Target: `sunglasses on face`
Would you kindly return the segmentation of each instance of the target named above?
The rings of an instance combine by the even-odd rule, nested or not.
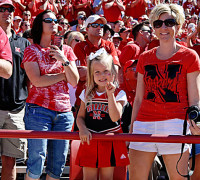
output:
[[[151,30],[142,30],[143,32],[147,32],[151,34]]]
[[[75,39],[73,39],[77,42],[81,42],[81,40]]]
[[[157,20],[153,22],[153,26],[154,28],[158,28],[162,27],[162,26],[164,22],[165,26],[169,27],[173,27],[173,26],[177,25],[177,23],[175,19],[167,19],[163,21],[161,20]]]
[[[0,12],[5,12],[7,10],[9,13],[14,12],[14,8],[12,7],[0,7]]]
[[[89,24],[88,27],[90,27],[90,26],[94,28],[97,28],[99,25],[101,29],[102,28],[104,27],[104,24],[92,23],[94,24]]]
[[[62,22],[59,23],[62,25],[68,25],[68,23]]]
[[[52,23],[54,21],[56,25],[58,22],[58,21],[59,20],[50,18],[46,18],[42,20],[46,23]]]

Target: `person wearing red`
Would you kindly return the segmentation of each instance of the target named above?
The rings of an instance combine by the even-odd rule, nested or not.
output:
[[[23,11],[25,11],[27,8],[27,1],[23,0],[13,0],[13,4],[15,7],[15,9],[14,16],[18,16],[22,17]]]
[[[131,43],[125,46],[121,52],[121,56],[120,54],[119,58],[120,63],[122,66],[123,67],[125,63],[129,60],[134,60],[138,59],[140,54],[145,50],[147,50],[148,44],[150,43],[151,39],[151,32],[150,28],[143,23],[141,23],[137,25],[132,29],[132,33],[134,37],[134,43]]]
[[[28,9],[31,13],[32,17],[35,16],[37,16],[40,12],[41,14],[41,10],[39,9],[41,1],[42,0],[29,0],[28,5]]]
[[[200,0],[197,0],[196,5],[192,8],[191,15],[196,14],[198,17],[200,14]]]
[[[87,62],[86,63],[87,56],[89,56],[91,52],[95,52],[99,49],[103,47],[104,47],[107,52],[113,56],[113,60],[116,68],[120,66],[116,50],[113,43],[109,41],[106,41],[102,39],[103,34],[103,30],[104,24],[108,23],[107,22],[105,18],[101,17],[98,15],[90,15],[87,20],[85,24],[88,36],[85,41],[76,44],[76,45],[74,49],[74,53],[75,53],[78,59],[75,63],[79,66],[78,67],[80,78],[79,83],[77,87],[76,96],[77,99],[76,106],[80,106],[80,101],[79,96],[82,90],[85,83],[86,78],[87,66],[86,68]]]
[[[8,79],[12,74],[12,54],[10,46],[9,40],[6,34],[0,26],[0,40],[1,38],[0,45],[0,77],[2,77],[6,79]],[[1,6],[0,8],[1,10]]]
[[[121,13],[121,11],[125,11],[125,6],[124,6],[122,1],[120,0],[103,0],[102,3],[103,10],[104,12],[104,16],[108,22],[112,22],[113,23],[118,20],[122,20]]]
[[[80,11],[84,11],[86,13],[86,17],[90,16],[92,12],[92,6],[93,0],[74,0],[73,6],[74,6],[75,11],[74,15],[75,15],[74,19],[78,18],[77,17],[77,13]]]
[[[114,167],[121,166],[125,166],[129,164],[129,161],[126,147],[125,142],[121,141],[112,141],[94,140],[92,139],[93,133],[101,133],[106,134],[111,133],[115,134],[122,133],[121,123],[122,111],[127,103],[126,95],[124,91],[119,89],[117,85],[117,73],[113,63],[113,57],[109,54],[107,52],[104,47],[95,52],[96,53],[91,53],[88,58],[87,67],[88,71],[87,76],[87,86],[85,90],[83,90],[80,96],[81,101],[81,105],[78,114],[77,119],[77,123],[79,130],[79,135],[81,142],[77,155],[76,164],[83,167],[83,179],[92,180],[97,179],[99,170],[99,177],[104,180],[113,179]]]
[[[13,20],[13,26],[12,27],[16,34],[18,34],[19,33],[21,29],[20,30],[22,19],[20,16],[15,16]]]
[[[25,70],[30,81],[30,86],[28,96],[26,102],[26,109],[24,118],[26,130],[45,131],[64,131],[69,132],[71,131],[74,120],[71,110],[69,91],[67,83],[69,83],[74,87],[77,85],[79,76],[75,63],[76,57],[71,47],[63,45],[61,49],[55,45],[51,45],[51,35],[58,33],[58,21],[54,13],[49,10],[45,10],[36,17],[33,24],[32,31],[33,41],[34,43],[25,49],[24,56],[22,63],[22,66]],[[64,168],[68,150],[69,140],[58,140],[36,139],[28,139],[28,151],[29,157],[27,163],[26,180],[39,179],[42,173],[46,157],[47,157],[47,163],[46,167],[47,179],[55,180],[60,179]]]
[[[174,135],[183,135],[183,124],[185,117],[186,111],[185,107],[193,105],[199,106],[200,97],[199,92],[199,88],[200,62],[198,54],[194,51],[186,47],[179,45],[176,41],[176,36],[185,20],[184,11],[182,7],[176,4],[159,4],[151,11],[150,18],[150,22],[160,42],[160,46],[144,52],[139,57],[136,70],[138,72],[136,94],[133,107],[130,133],[139,134],[151,134]],[[159,143],[137,142],[130,142],[129,149],[130,165],[129,170],[130,180],[148,179],[149,172],[153,161],[158,152],[162,156],[168,173],[169,179],[184,179],[177,171],[176,166],[181,154],[181,143]],[[190,147],[185,144],[181,160],[178,165],[179,172],[184,175],[188,173],[188,164]]]
[[[141,16],[145,14],[146,14],[145,10],[147,6],[146,2],[144,1],[146,0],[126,0],[125,3],[126,7],[125,14],[127,16],[131,16],[135,19],[137,19]]]
[[[62,6],[62,10],[58,13],[61,14],[65,17],[64,18],[68,20],[68,22],[73,22],[71,21],[75,20],[74,13],[74,7],[71,0],[66,0],[66,4]]]
[[[130,36],[130,34],[131,30],[125,27],[124,27],[120,29],[119,34],[122,39],[122,41],[121,41],[118,49],[121,51],[123,50],[124,46],[125,46],[130,42],[134,40],[128,36]]]
[[[183,4],[183,6],[185,13],[190,14],[191,14],[192,9],[194,6],[194,1],[192,0],[186,0]]]

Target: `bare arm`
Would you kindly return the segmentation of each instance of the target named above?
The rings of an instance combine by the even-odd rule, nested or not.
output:
[[[105,5],[105,9],[108,9],[112,7],[114,3],[114,0],[110,2],[107,2]]]
[[[48,0],[46,0],[43,5],[42,5],[38,8],[41,10],[46,10],[48,2]]]
[[[87,142],[89,145],[89,141],[92,139],[92,135],[87,128],[85,124],[86,110],[85,104],[82,100],[81,103],[77,117],[77,120],[76,120],[79,131],[79,136],[82,143]]]
[[[2,77],[6,79],[10,78],[10,77],[12,74],[12,66],[11,62],[8,61],[4,59],[0,59],[0,77]]]
[[[196,105],[199,107],[200,107],[200,86],[199,88],[200,84],[200,72],[198,71],[190,73],[187,74],[187,78],[188,96],[189,106]],[[189,127],[193,135],[200,135],[200,128],[196,125],[194,121],[189,121],[190,127]]]
[[[133,124],[136,119],[137,115],[141,105],[143,99],[145,87],[143,80],[143,75],[139,73],[138,74],[137,80],[136,95],[134,101],[132,113],[131,122],[130,129],[129,133],[132,133],[133,129]]]

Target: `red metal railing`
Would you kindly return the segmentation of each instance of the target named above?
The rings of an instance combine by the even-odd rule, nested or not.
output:
[[[145,142],[153,142],[174,143],[200,143],[200,136],[186,135],[188,136],[178,135],[158,135],[154,134],[150,135],[142,134],[114,134],[116,135],[110,134],[94,134],[92,135],[93,139],[110,140],[122,140],[126,141]],[[52,132],[25,130],[0,130],[0,138],[17,138],[38,139],[61,139],[78,140],[79,136],[77,132]]]

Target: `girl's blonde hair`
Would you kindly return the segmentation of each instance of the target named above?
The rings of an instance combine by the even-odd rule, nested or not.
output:
[[[182,26],[185,21],[185,16],[184,12],[183,7],[177,4],[161,4],[163,3],[159,4],[153,8],[149,16],[149,21],[153,28],[153,23],[154,21],[159,19],[160,15],[165,14],[163,13],[168,13],[172,15],[172,16],[176,21],[179,26],[180,26],[179,30],[180,30]]]
[[[102,52],[102,53],[98,55],[93,58],[90,57],[90,55],[87,59],[87,74],[86,89],[85,98],[85,102],[86,104],[89,100],[91,101],[95,94],[98,86],[97,85],[94,81],[94,68],[93,66],[94,62],[99,62],[107,66],[111,71],[112,75],[114,75],[114,79],[113,83],[114,83],[116,87],[118,87],[117,72],[114,66],[113,59],[112,55],[109,54],[105,51]]]

